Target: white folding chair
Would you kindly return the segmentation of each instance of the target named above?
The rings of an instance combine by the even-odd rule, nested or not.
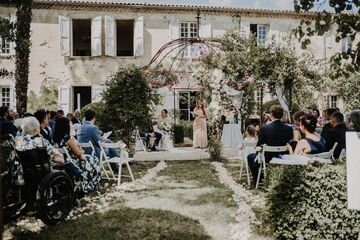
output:
[[[129,162],[133,160],[129,158],[128,153],[125,148],[126,146],[125,144],[121,142],[113,143],[104,143],[99,141],[100,149],[101,149],[100,154],[100,158],[101,168],[105,173],[107,179],[112,180],[110,179],[117,180],[117,185],[119,186],[121,182],[121,177],[131,177],[132,181],[134,181],[134,177],[132,171],[130,167]],[[114,157],[110,158],[106,155],[105,148],[112,148],[120,150],[120,158],[118,157]],[[119,171],[116,177],[116,175],[113,171],[109,163],[113,163],[118,164],[119,170]],[[127,167],[130,175],[122,175],[122,164],[126,164]],[[106,164],[109,169],[110,173],[110,175],[108,174],[106,170],[105,166]]]
[[[239,152],[240,164],[240,175],[239,177],[241,181],[243,173],[246,176],[249,187],[250,185],[250,174],[248,165],[247,156],[251,153],[246,149],[252,148],[256,149],[256,142],[244,142],[243,149]],[[245,165],[245,169],[244,169],[244,165]],[[245,170],[245,174],[244,171],[242,171]]]
[[[255,160],[256,162],[260,162],[260,166],[257,178],[257,180],[255,188],[258,188],[259,183],[261,174],[261,171],[265,172],[264,173],[264,180],[266,177],[266,167],[265,154],[266,152],[277,153],[284,152],[288,151],[288,150],[287,146],[269,146],[265,144],[264,144],[260,152],[257,156]]]
[[[135,148],[137,152],[139,150],[140,151],[142,150],[146,152],[146,148],[143,141],[142,137],[140,135],[139,130],[136,130],[136,141]]]
[[[341,151],[339,156],[337,160],[344,160],[346,157],[346,150],[343,148]]]
[[[87,149],[91,149],[91,154],[89,155],[94,156],[95,156],[95,149],[91,141],[87,142],[89,143],[78,143],[78,147],[79,146],[84,149],[89,148]]]
[[[331,150],[327,152],[325,152],[314,154],[303,154],[306,156],[310,158],[314,158],[314,157],[318,158],[334,160],[334,156],[333,155],[336,148],[338,144],[339,143],[335,142]]]

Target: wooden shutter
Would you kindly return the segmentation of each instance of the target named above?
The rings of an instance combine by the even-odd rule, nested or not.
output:
[[[116,23],[114,18],[109,16],[105,16],[105,55],[110,56],[116,56],[117,49],[116,42]]]
[[[273,39],[273,41],[278,42],[279,42],[280,38],[279,40],[279,31],[280,30],[276,29],[275,24],[274,22],[270,22],[269,32],[267,37],[269,41],[270,40]]]
[[[101,52],[102,46],[101,48],[102,40],[102,34],[101,28],[102,30],[101,21],[101,16],[97,16],[97,17],[92,18],[91,27],[91,55],[94,56],[101,56],[102,53]]]
[[[102,94],[105,89],[105,86],[101,85],[93,85],[91,89],[92,93],[91,91],[91,102],[100,102],[102,99]]]
[[[10,108],[15,109],[16,109],[16,90],[14,85],[11,85],[10,88]]]
[[[201,38],[210,38],[212,37],[212,33],[211,24],[210,20],[206,19],[201,19],[200,24],[199,34]]]
[[[71,20],[69,17],[65,16],[59,16],[60,35],[60,54],[63,56],[70,56],[70,35],[71,37],[70,28]]]
[[[249,37],[250,33],[250,22],[242,21],[241,20],[240,27],[240,31],[243,36],[248,37]]]
[[[70,100],[71,92],[70,94],[71,86],[67,85],[62,85],[60,86],[59,87],[59,101],[60,107],[64,112],[66,115],[70,110]]]
[[[171,40],[178,39],[180,36],[180,23],[178,19],[171,19],[170,22],[170,34]]]
[[[139,17],[135,19],[134,39],[134,56],[143,56],[144,54],[144,32],[143,34],[144,28],[143,30],[144,22],[143,17]]]

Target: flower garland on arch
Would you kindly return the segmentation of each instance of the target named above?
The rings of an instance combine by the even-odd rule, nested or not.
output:
[[[171,91],[178,83],[179,85],[179,81],[178,77],[174,72],[170,71],[161,65],[160,65],[153,68],[146,68],[144,71],[145,76],[147,76],[151,88],[156,89],[166,87]]]

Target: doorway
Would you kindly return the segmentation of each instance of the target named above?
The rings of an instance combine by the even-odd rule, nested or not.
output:
[[[73,87],[73,111],[75,111],[80,105],[80,109],[84,107],[86,105],[90,103],[91,103],[91,87]]]

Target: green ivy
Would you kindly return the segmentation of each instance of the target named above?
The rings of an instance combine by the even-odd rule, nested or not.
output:
[[[309,166],[305,167],[301,166],[289,166],[271,167],[270,172],[269,183],[267,196],[269,215],[267,221],[273,227],[274,237],[277,239],[334,239],[341,240],[356,239],[360,230],[360,212],[347,209],[346,172],[345,164],[338,165],[326,165],[315,167]]]

